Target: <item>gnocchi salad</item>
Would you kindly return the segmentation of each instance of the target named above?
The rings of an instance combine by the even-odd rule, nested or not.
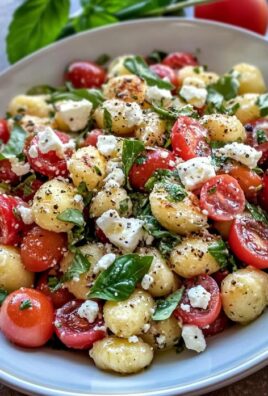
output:
[[[86,350],[98,368],[124,374],[135,373],[150,365],[156,353],[173,348],[178,351],[184,347],[197,353],[205,351],[207,338],[221,332],[234,323],[245,325],[263,313],[268,303],[268,109],[268,93],[261,71],[253,65],[245,63],[238,64],[221,76],[199,64],[195,56],[187,53],[154,51],[147,56],[126,55],[110,60],[104,55],[96,61],[76,61],[67,67],[63,77],[64,85],[57,87],[45,85],[32,87],[27,93],[16,96],[8,104],[6,116],[0,120],[0,330],[7,339],[20,346],[32,348],[55,344],[75,350]]]

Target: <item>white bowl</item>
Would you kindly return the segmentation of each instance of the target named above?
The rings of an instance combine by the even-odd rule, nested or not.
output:
[[[58,396],[81,395],[144,395],[148,396],[181,395],[192,395],[207,392],[220,386],[226,385],[255,371],[268,363],[268,334],[267,327],[268,311],[253,323],[244,327],[236,327],[208,340],[208,349],[200,355],[187,351],[180,354],[170,351],[158,355],[151,367],[141,373],[125,377],[100,371],[93,365],[87,355],[48,349],[27,350],[13,346],[0,335],[0,381],[12,387],[30,394]],[[160,49],[168,52],[176,50],[194,52],[200,48],[198,56],[201,64],[207,64],[210,69],[221,73],[227,71],[236,63],[245,61],[259,66],[268,82],[267,54],[268,50],[268,43],[261,37],[243,30],[229,27],[221,24],[199,21],[170,18],[134,21],[91,31],[72,37],[46,48],[18,63],[0,76],[0,114],[5,112],[8,101],[16,94],[21,93],[36,84],[61,84],[64,67],[71,61],[79,59],[95,59],[99,54],[107,53],[113,56],[131,53],[148,54],[151,50]]]

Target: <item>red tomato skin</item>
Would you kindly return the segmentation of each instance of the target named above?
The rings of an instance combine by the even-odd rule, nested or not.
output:
[[[95,228],[95,235],[99,240],[99,241],[103,243],[103,244],[110,243],[109,239],[106,236],[100,228],[96,225]]]
[[[30,182],[30,187],[32,191],[30,194],[26,194],[26,196],[23,188],[19,189],[16,189],[16,194],[26,202],[28,203],[28,202],[32,201],[33,198],[35,194],[39,189],[43,183],[41,180],[37,179],[35,180],[33,180],[31,184]]]
[[[262,152],[262,156],[258,162],[258,165],[266,167],[268,166],[268,119],[266,118],[261,118],[247,124],[245,127],[247,134],[247,138],[246,143],[250,145],[256,149],[257,150]],[[259,130],[261,130],[265,132],[265,134],[267,141],[262,143],[258,143],[257,132]]]
[[[253,266],[260,269],[268,269],[268,226],[263,223],[259,222],[248,216],[241,216],[236,218],[232,224],[229,236],[228,242],[233,253],[242,261],[246,264]]]
[[[27,228],[27,227],[20,218],[21,217],[15,215],[15,210],[17,206],[23,206],[28,207],[28,205],[18,197],[15,197],[4,194],[0,194],[0,244],[9,245],[13,245],[17,244],[20,240],[21,236],[21,232]]]
[[[28,161],[32,169],[37,172],[47,177],[52,178],[59,176],[65,177],[68,176],[67,159],[70,158],[74,150],[69,148],[64,152],[64,158],[60,158],[55,151],[50,151],[47,153],[42,153],[38,147],[38,135],[36,135],[31,141],[26,143],[25,152]],[[66,144],[70,141],[70,137],[66,134],[58,131],[54,131],[61,141]],[[32,146],[37,146],[38,158],[33,158],[29,155],[29,151]]]
[[[222,310],[218,316],[215,320],[215,321],[208,325],[208,328],[206,328],[206,327],[202,329],[204,336],[207,337],[213,336],[222,332],[228,327],[231,325],[231,321],[229,319],[225,314],[223,310]]]
[[[76,349],[89,349],[93,344],[95,342],[105,337],[107,334],[106,330],[99,329],[95,330],[94,329],[95,326],[101,327],[105,325],[102,316],[96,319],[95,323],[89,323],[86,319],[79,316],[77,312],[79,308],[84,302],[83,300],[74,300],[69,302],[62,307],[56,310],[55,315],[55,324],[54,326],[56,335],[57,335],[61,342],[69,348]]]
[[[221,286],[221,283],[229,273],[230,272],[226,269],[220,269],[220,270],[212,274],[213,279],[216,281],[219,287]]]
[[[10,133],[9,131],[8,124],[7,120],[3,119],[0,119],[0,140],[5,144],[7,143],[10,137]]]
[[[197,326],[202,328],[213,323],[218,316],[220,312],[222,307],[219,287],[214,279],[208,275],[204,274],[194,278],[188,279],[185,283],[185,292],[179,305],[174,312],[175,317],[182,320],[184,324],[189,324]],[[187,294],[187,290],[198,285],[202,285],[207,291],[211,293],[211,298],[209,302],[207,310],[191,307],[189,312],[184,311],[180,307],[181,303],[189,304],[189,298]]]
[[[105,70],[93,62],[87,61],[79,61],[71,63],[68,67],[64,75],[65,81],[70,81],[74,88],[100,88],[106,79],[106,74]]]
[[[12,342],[20,346],[32,348],[42,346],[50,339],[53,333],[53,325],[54,311],[51,301],[42,293],[33,289],[22,288],[10,294],[5,300],[0,311],[0,328],[4,335]],[[26,300],[30,300],[32,305],[31,308],[20,310],[20,304]]]
[[[260,189],[262,186],[262,179],[257,173],[245,166],[241,165],[234,165],[226,172],[230,175],[236,179],[244,192],[246,199],[250,201],[250,202],[254,202],[256,201],[257,193]]]
[[[149,65],[150,70],[154,72],[156,75],[162,79],[167,78],[171,83],[173,85],[176,87],[178,84],[177,77],[175,71],[169,66],[162,64],[161,64],[157,63],[159,64],[154,64],[150,66]]]
[[[211,149],[206,141],[207,134],[207,130],[197,121],[189,117],[185,116],[180,116],[175,123],[172,128],[171,135],[171,144],[174,151],[176,155],[180,156],[185,161],[196,157],[205,156],[211,156]]]
[[[207,19],[227,23],[233,25],[242,27],[263,35],[266,33],[268,18],[267,4],[265,0],[221,0],[208,4],[196,5],[194,9],[194,14],[196,18]]]
[[[34,226],[23,238],[21,248],[21,258],[24,265],[27,270],[33,272],[41,272],[53,267],[62,259],[63,255],[67,250],[67,241],[66,234],[61,233],[57,233],[40,228],[39,226]]]
[[[208,217],[214,220],[219,221],[226,221],[233,220],[238,214],[242,213],[245,207],[245,196],[240,186],[237,181],[233,177],[229,175],[224,174],[213,177],[203,184],[200,194],[200,207],[208,212]],[[214,192],[213,189],[217,189]]]
[[[55,291],[51,291],[50,286],[49,288],[48,283],[49,271],[45,271],[47,272],[42,273],[37,283],[36,288],[38,290],[39,290],[49,298],[50,298],[55,309],[62,307],[64,305],[75,298],[73,294],[69,292],[67,288],[65,287],[61,287]]]
[[[13,172],[11,168],[11,164],[9,160],[7,159],[2,159],[4,160],[0,160],[0,181],[3,182],[7,182],[14,183],[18,182],[20,178]]]
[[[142,164],[134,163],[131,168],[129,174],[129,181],[133,188],[144,192],[144,187],[146,183],[156,170],[161,169],[168,169],[172,170],[175,166],[175,157],[173,153],[168,150],[161,148],[157,148],[156,150],[148,149],[144,153],[140,154],[145,157],[145,158]]]
[[[99,136],[103,135],[102,130],[98,129],[93,129],[95,130],[90,131],[87,135],[84,141],[81,145],[81,147],[83,147],[92,146],[97,147],[97,143],[98,139]]]
[[[189,66],[197,66],[198,62],[196,57],[189,53],[183,52],[173,52],[168,55],[163,59],[162,63],[167,66],[168,66],[173,69],[181,69],[182,67]]]
[[[268,212],[268,172],[266,172],[263,177],[263,188],[260,192],[258,197],[258,201],[261,206]]]

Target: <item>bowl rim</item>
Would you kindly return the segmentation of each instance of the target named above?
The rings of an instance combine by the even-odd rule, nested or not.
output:
[[[230,30],[243,36],[247,36],[251,39],[268,44],[267,39],[263,36],[245,29],[227,24],[203,19],[199,19],[176,17],[162,17],[158,18],[143,18],[114,24],[89,30],[84,32],[78,33],[73,36],[67,37],[55,43],[53,43],[27,56],[4,70],[0,74],[0,85],[2,79],[11,75],[21,68],[26,66],[39,58],[69,41],[79,41],[81,37],[87,36],[98,31],[108,31],[115,28],[123,29],[128,26],[143,24],[165,23],[189,23],[206,27],[217,27],[225,31]],[[249,359],[245,360],[238,365],[211,376],[205,378],[193,384],[187,384],[180,388],[184,395],[199,395],[216,389],[222,386],[226,386],[247,376],[268,365],[268,346],[254,355]],[[30,395],[63,396],[107,396],[108,394],[99,393],[69,392],[60,388],[56,389],[27,380],[4,369],[0,368],[0,381],[4,384],[16,390],[21,391]],[[151,391],[128,393],[128,396],[157,396],[176,395],[178,391],[178,385],[166,388],[162,388],[157,391]]]

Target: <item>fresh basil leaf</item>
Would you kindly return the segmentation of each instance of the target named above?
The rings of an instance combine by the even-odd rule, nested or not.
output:
[[[32,174],[29,176],[16,186],[13,190],[15,192],[19,190],[21,190],[23,191],[23,195],[26,197],[30,196],[33,193],[32,184],[36,179],[36,175],[34,174]]]
[[[26,131],[22,128],[19,125],[15,124],[11,132],[10,138],[6,145],[4,145],[0,153],[0,160],[10,158],[14,158],[17,156],[22,154],[26,137],[27,135]]]
[[[130,200],[131,199],[127,198],[122,200],[119,202],[119,209],[120,215],[124,217],[128,212],[129,208],[129,204]]]
[[[50,103],[55,103],[59,101],[70,100],[76,101],[80,101],[81,99],[85,99],[92,103],[94,109],[103,103],[104,99],[103,95],[102,95],[101,91],[100,91],[96,89],[75,89],[69,86],[70,91],[66,92],[61,92],[57,91],[53,93],[48,101]]]
[[[248,202],[246,202],[246,207],[254,219],[257,221],[264,222],[262,223],[268,224],[268,214],[259,206],[251,204]]]
[[[208,248],[208,252],[213,256],[218,263],[219,263],[220,267],[226,267],[228,263],[229,252],[225,243],[222,239],[219,239],[211,244]]]
[[[5,289],[1,288],[0,289],[0,306],[1,306],[5,299],[8,295],[8,293]]]
[[[104,119],[104,129],[108,130],[107,131],[111,132],[112,128],[112,117],[109,111],[105,108],[104,109],[103,115]]]
[[[177,307],[182,298],[185,289],[186,288],[182,287],[176,291],[169,296],[165,299],[161,299],[157,300],[157,306],[155,311],[152,317],[152,319],[156,321],[165,320],[169,318]]]
[[[127,177],[132,166],[135,161],[140,153],[145,150],[145,148],[144,143],[138,140],[125,139],[123,142],[122,155],[123,169],[126,176]]]
[[[149,86],[156,86],[161,89],[169,89],[167,90],[173,89],[173,85],[167,81],[164,80],[160,78],[154,73],[150,70],[148,65],[146,63],[143,58],[139,56],[134,56],[136,57],[130,57],[125,59],[124,62],[124,66],[125,66],[127,70],[145,80]]]
[[[152,191],[153,188],[156,183],[164,181],[166,179],[171,179],[176,180],[180,182],[180,180],[177,170],[173,171],[166,169],[157,169],[153,174],[147,181],[144,187],[146,191]]]
[[[25,93],[28,95],[45,95],[54,93],[56,90],[57,89],[53,87],[48,85],[39,85],[31,88]]]
[[[61,279],[60,281],[56,276],[48,276],[48,281],[47,283],[49,288],[52,293],[53,293],[60,289],[62,285]]]
[[[161,63],[163,59],[167,56],[167,53],[162,51],[156,50],[152,51],[147,57],[147,59],[155,63]]]
[[[115,23],[119,21],[117,17],[107,12],[107,9],[96,4],[96,5],[85,10],[82,14],[77,17],[73,18],[72,22],[72,26],[76,32],[86,31],[85,30],[94,28],[106,25]]]
[[[222,113],[235,113],[239,107],[239,104],[235,104],[231,107],[229,109],[225,107],[224,102],[229,100],[237,96],[239,87],[239,82],[237,76],[237,74],[233,72],[234,73],[223,75],[216,83],[208,85],[207,90],[208,94],[207,99],[207,105],[206,114],[214,113],[212,112],[216,111]]]
[[[6,41],[8,58],[11,64],[15,62],[38,49],[54,42],[67,22],[69,16],[70,0],[27,0],[19,7],[18,7],[13,16],[13,19],[9,27],[9,30]]]
[[[24,310],[28,309],[32,307],[32,303],[30,299],[26,299],[22,301],[21,302],[19,308],[20,310]]]
[[[171,238],[178,240],[176,241],[180,240],[180,236],[171,233],[167,230],[163,228],[162,227],[158,222],[153,215],[149,214],[144,214],[146,215],[140,215],[139,218],[144,221],[144,223],[143,228],[151,235],[156,239]]]
[[[87,257],[78,249],[76,247],[75,251],[74,256],[71,262],[67,271],[64,275],[63,277],[63,281],[69,281],[75,279],[79,279],[80,275],[81,275],[89,271],[91,264]]]
[[[264,94],[259,96],[256,102],[256,104],[260,109],[260,114],[263,118],[264,117],[268,115],[268,94]]]
[[[81,227],[84,226],[85,223],[83,215],[81,211],[77,209],[72,209],[70,208],[65,210],[57,216],[57,219],[62,221],[72,223],[76,225]]]
[[[160,115],[160,118],[168,120],[172,120],[174,121],[180,116],[187,116],[193,118],[198,118],[198,114],[196,110],[194,110],[193,106],[189,105],[184,106],[179,109],[172,109],[174,108],[166,109],[153,103],[152,105],[155,112]]]
[[[126,299],[131,295],[135,288],[137,283],[141,281],[144,276],[149,270],[154,257],[148,256],[140,256],[136,254],[129,254],[117,258],[112,265],[102,272],[97,278],[88,296],[90,298],[99,298],[111,301],[121,301]]]
[[[168,195],[167,199],[171,202],[179,202],[183,200],[187,196],[187,192],[186,191],[181,185],[175,183],[169,182],[167,180],[159,184],[162,186],[163,186]]]
[[[150,209],[149,196],[146,194],[141,193],[137,192],[130,192],[129,194],[132,204],[132,212],[134,217],[136,217],[149,214],[150,213]]]
[[[111,57],[107,54],[103,54],[99,56],[95,61],[95,63],[101,66],[105,65],[109,60],[110,62]]]
[[[93,197],[93,192],[88,190],[87,186],[85,182],[81,182],[77,188],[77,193],[83,197],[83,201],[85,206],[87,206],[91,201]]]
[[[260,144],[264,143],[268,141],[267,132],[264,130],[261,129],[256,131],[256,136],[258,144]]]
[[[264,171],[262,168],[256,167],[252,169],[253,171],[259,175],[263,175]]]
[[[168,258],[171,252],[177,244],[181,242],[181,238],[179,236],[173,237],[175,236],[169,236],[171,237],[167,237],[160,239],[158,246],[158,248],[162,255],[166,258]]]

